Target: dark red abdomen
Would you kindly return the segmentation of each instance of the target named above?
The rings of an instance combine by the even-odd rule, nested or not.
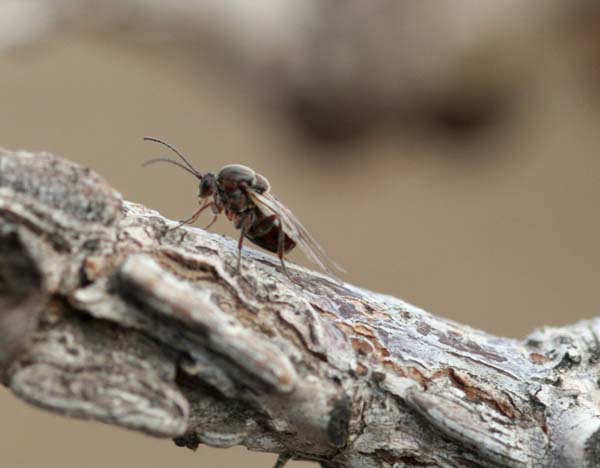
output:
[[[280,227],[273,222],[274,218],[273,216],[265,216],[261,214],[261,216],[252,226],[247,233],[245,237],[258,246],[270,252],[277,253],[279,240]],[[284,233],[283,252],[286,253],[292,250],[296,245],[295,241],[285,234]]]

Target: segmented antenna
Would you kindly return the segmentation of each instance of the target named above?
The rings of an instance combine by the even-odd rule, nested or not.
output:
[[[143,166],[158,162],[168,162],[172,164],[176,165],[181,168],[194,175],[200,179],[202,179],[202,174],[191,165],[191,164],[178,150],[168,143],[159,139],[151,137],[144,137],[143,139],[146,141],[150,141],[155,142],[161,144],[169,149],[179,156],[185,164],[185,166],[179,162],[166,158],[156,158],[145,162]]]

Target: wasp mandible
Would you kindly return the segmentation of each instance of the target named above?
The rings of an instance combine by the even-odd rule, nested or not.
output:
[[[335,270],[343,272],[342,268],[329,258],[323,249],[288,208],[270,192],[270,184],[266,178],[246,166],[235,164],[225,166],[216,175],[210,172],[202,174],[174,147],[165,141],[146,136],[144,140],[155,142],[165,146],[179,156],[184,163],[166,158],[157,158],[146,161],[143,166],[159,162],[174,164],[195,176],[199,181],[198,197],[200,206],[191,216],[170,229],[176,229],[184,225],[194,223],[204,211],[210,208],[213,218],[205,229],[209,229],[223,212],[240,232],[236,272],[240,273],[243,240],[245,238],[266,250],[277,254],[285,274],[291,279],[283,257],[298,244],[308,258],[333,276]]]

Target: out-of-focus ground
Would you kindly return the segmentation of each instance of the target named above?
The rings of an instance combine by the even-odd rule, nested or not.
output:
[[[106,177],[129,200],[141,202],[174,219],[184,218],[196,207],[196,180],[171,166],[139,167],[145,159],[166,154],[160,147],[141,140],[145,134],[164,138],[186,153],[200,171],[214,170],[233,162],[247,165],[268,176],[274,190],[348,272],[344,279],[361,286],[400,297],[427,310],[493,333],[522,338],[535,327],[568,323],[600,313],[599,271],[600,129],[600,42],[600,36],[588,36],[540,51],[527,85],[513,91],[509,105],[493,123],[465,130],[452,117],[428,124],[387,122],[358,137],[326,142],[310,137],[282,113],[272,110],[264,100],[213,64],[188,66],[178,56],[122,47],[110,39],[59,35],[41,50],[22,50],[0,57],[0,146],[13,149],[48,150],[90,167]],[[202,448],[194,453],[148,437],[107,426],[61,418],[27,406],[2,388],[0,394],[0,465],[8,468],[131,467],[270,467],[275,461],[274,455],[249,453],[242,449],[221,450]],[[212,229],[231,235],[234,230],[223,218]],[[300,253],[291,258],[305,263]],[[295,461],[288,466],[309,466]]]

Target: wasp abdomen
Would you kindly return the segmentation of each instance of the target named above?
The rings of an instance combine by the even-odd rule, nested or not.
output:
[[[253,224],[246,234],[246,237],[255,244],[271,252],[278,253],[280,231],[281,229],[275,215],[266,216],[262,214]],[[282,249],[283,253],[287,253],[293,249],[297,244],[286,234],[284,234]]]

